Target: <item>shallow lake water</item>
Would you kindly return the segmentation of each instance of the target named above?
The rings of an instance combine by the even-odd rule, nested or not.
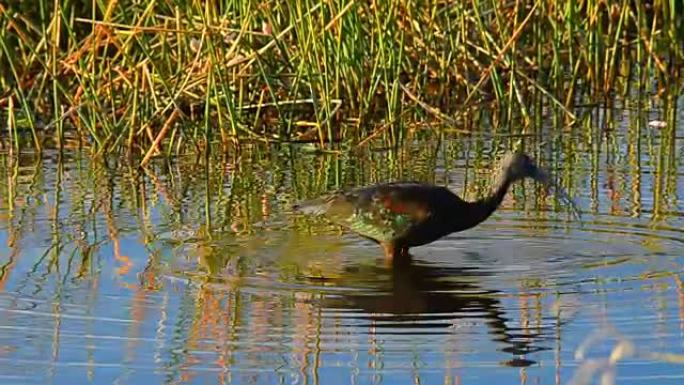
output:
[[[96,158],[74,151],[0,157],[0,384],[487,384],[684,383],[684,264],[683,151],[678,121],[655,114],[637,117],[628,110],[614,114],[608,127],[600,116],[589,120],[587,126],[566,132],[540,132],[525,138],[527,150],[555,175],[582,210],[582,222],[573,219],[566,208],[531,181],[516,185],[495,215],[480,226],[413,250],[411,264],[386,266],[379,246],[322,220],[294,214],[290,208],[294,202],[340,188],[398,179],[422,180],[445,185],[471,200],[485,193],[497,157],[517,138],[427,139],[392,150],[367,145],[355,152],[317,154],[305,146],[246,146],[239,154],[157,160],[145,170],[121,160]],[[647,124],[652,119],[664,119],[665,127]]]

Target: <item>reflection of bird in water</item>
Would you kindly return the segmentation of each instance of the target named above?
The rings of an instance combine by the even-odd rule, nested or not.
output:
[[[417,182],[399,182],[382,184],[336,193],[326,197],[299,204],[294,208],[306,214],[324,214],[334,222],[344,226],[361,235],[377,242],[383,246],[386,258],[407,257],[409,248],[430,243],[448,234],[469,229],[484,221],[497,209],[512,183],[527,177],[545,183],[549,181],[547,174],[538,168],[530,157],[522,153],[513,152],[506,155],[501,162],[500,173],[487,197],[471,202],[463,200],[446,188]]]
[[[535,327],[534,331],[527,329],[514,328],[507,325],[508,319],[497,296],[499,292],[478,287],[477,278],[483,273],[473,268],[454,268],[407,261],[402,263],[395,262],[393,267],[375,266],[363,266],[350,272],[337,284],[344,286],[357,288],[371,286],[368,290],[336,293],[323,300],[323,306],[327,308],[363,311],[354,318],[371,321],[376,329],[385,328],[391,334],[391,328],[434,328],[436,333],[438,328],[446,328],[464,321],[484,320],[488,326],[493,340],[507,344],[502,350],[516,356],[548,349],[544,347],[533,345],[535,339],[543,339],[553,334],[554,325]],[[535,362],[524,358],[515,357],[504,364],[511,366],[529,366]]]

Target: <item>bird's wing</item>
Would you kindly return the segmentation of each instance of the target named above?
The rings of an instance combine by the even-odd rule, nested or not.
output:
[[[363,188],[336,194],[329,198],[327,214],[333,221],[346,226],[364,236],[383,242],[398,238],[405,234],[413,227],[423,222],[432,215],[427,197],[423,186],[412,184],[386,184],[367,188]]]

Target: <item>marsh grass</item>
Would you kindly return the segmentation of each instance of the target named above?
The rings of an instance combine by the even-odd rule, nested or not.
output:
[[[206,290],[236,296],[261,264],[277,263],[282,282],[297,282],[304,274],[339,275],[340,254],[326,251],[325,260],[331,264],[310,264],[287,253],[301,255],[302,247],[290,249],[279,244],[279,233],[292,237],[304,232],[330,234],[340,230],[325,221],[311,222],[288,213],[293,202],[340,188],[399,179],[413,179],[448,185],[453,174],[464,175],[458,193],[471,198],[487,193],[491,165],[513,138],[423,141],[419,146],[381,151],[364,148],[356,153],[318,154],[300,145],[245,144],[239,153],[204,152],[202,157],[189,156],[153,159],[144,169],[137,162],[115,156],[92,157],[78,151],[46,151],[42,154],[0,154],[0,225],[6,234],[7,250],[0,262],[0,289],[13,280],[38,280],[43,291],[56,281],[68,289],[93,286],[107,275],[115,275],[125,290],[141,291],[170,289],[175,267],[182,266],[182,275],[198,285],[197,305],[183,308],[196,329],[201,331],[203,315],[216,313],[240,319],[240,313],[250,315],[250,301],[229,309],[204,300]],[[635,236],[640,242],[657,244],[671,235],[680,242],[677,172],[682,167],[672,161],[674,130],[648,130],[644,114],[635,109],[622,117],[590,115],[586,130],[593,131],[574,140],[553,139],[547,148],[527,143],[547,167],[562,174],[564,187],[585,197],[583,209],[589,214],[588,231],[612,231],[617,238]],[[557,323],[557,347],[577,344],[575,364],[557,360],[557,368],[572,372],[571,384],[614,383],[621,366],[635,359],[680,364],[684,359],[670,344],[658,351],[647,349],[615,329],[597,329],[581,343],[568,338],[572,326],[561,321],[574,306],[559,299],[573,296],[564,282],[534,274],[520,278],[521,291],[507,294],[518,298],[517,312],[525,338],[537,332],[547,317]],[[631,280],[643,292],[666,284],[682,298],[681,265],[673,265],[672,270],[653,271],[650,253],[595,259],[582,266],[582,271],[596,271],[595,279],[582,283],[606,293],[611,279],[623,283]],[[515,186],[508,204],[515,210],[526,210],[521,221],[512,223],[522,232],[529,228],[540,234],[559,224],[545,194],[531,184]],[[614,277],[602,275],[607,263],[624,263],[626,259],[644,264],[644,270]],[[668,316],[671,306],[645,307],[643,322],[679,321]],[[279,259],[273,262],[268,253],[254,254],[252,248],[262,246],[266,237]],[[671,124],[676,114],[672,105],[663,105],[660,114]],[[322,285],[298,290],[312,296],[322,296]],[[27,247],[36,240],[44,245],[42,253],[27,252]],[[667,290],[655,290],[656,301],[667,301]],[[19,261],[30,258],[31,272],[22,271]],[[319,325],[326,321],[320,312],[311,318]],[[550,308],[542,300],[557,297]],[[562,225],[580,231],[572,221]],[[609,189],[616,192],[609,197],[602,195]],[[640,216],[643,224],[630,221]]]
[[[426,127],[412,122],[445,122],[460,134],[490,128],[529,133],[550,115],[559,129],[577,121],[576,106],[592,103],[601,98],[638,92],[657,94],[679,87],[684,37],[683,6],[677,1],[578,0],[419,2],[332,0],[288,0],[276,2],[224,1],[212,3],[185,0],[148,2],[133,1],[39,0],[35,3],[12,1],[0,4],[0,100],[3,144],[10,148],[54,146],[87,146],[98,154],[123,150],[143,157],[145,164],[152,156],[200,151],[210,143],[239,144],[248,141],[294,141],[363,143],[370,138],[378,138],[393,146]]]

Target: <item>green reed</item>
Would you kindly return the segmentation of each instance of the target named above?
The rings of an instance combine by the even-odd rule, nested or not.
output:
[[[626,227],[632,226],[629,217],[644,217],[649,226],[666,231],[677,216],[677,177],[679,149],[676,145],[677,98],[671,90],[655,106],[666,125],[660,128],[652,126],[641,108],[648,99],[632,101],[636,105],[625,114],[613,114],[609,108],[586,108],[575,111],[581,123],[566,133],[554,133],[555,126],[535,127],[527,134],[502,134],[491,137],[477,136],[469,140],[451,140],[442,134],[423,137],[419,144],[383,149],[378,147],[326,153],[315,151],[315,146],[283,144],[270,145],[243,143],[240,151],[204,151],[202,155],[151,159],[147,167],[139,168],[139,160],[115,156],[88,156],[79,151],[53,152],[46,157],[35,154],[0,152],[0,224],[7,232],[9,259],[0,263],[7,271],[28,232],[43,232],[49,245],[35,267],[64,274],[65,270],[86,274],[99,257],[99,249],[103,244],[116,250],[120,235],[133,230],[125,218],[134,218],[146,245],[150,248],[148,266],[160,265],[159,239],[176,239],[167,232],[178,232],[185,237],[213,240],[228,240],[229,245],[256,242],[264,232],[290,234],[289,229],[328,232],[339,229],[323,219],[311,227],[311,220],[292,214],[292,203],[343,188],[396,180],[418,180],[444,185],[458,185],[457,193],[470,200],[488,193],[496,159],[522,137],[525,150],[539,160],[541,166],[557,176],[562,187],[572,196],[580,197],[583,210],[596,225],[608,217],[622,217]],[[517,210],[527,210],[532,223],[567,209],[551,198],[536,184],[517,184],[510,195],[512,207]],[[117,260],[123,270],[128,263],[123,254]]]
[[[139,3],[127,0],[106,3],[83,0],[38,0],[37,7],[21,1],[0,4],[0,101],[3,141],[16,148],[84,145],[101,154],[125,150],[149,160],[153,156],[199,151],[209,143],[238,144],[250,140],[271,141],[358,142],[376,136],[395,146],[417,130],[412,122],[433,120],[449,123],[478,121],[484,108],[491,113],[487,126],[507,130],[513,123],[523,130],[541,118],[544,106],[552,107],[559,127],[576,121],[575,106],[618,93],[628,94],[634,80],[640,90],[661,89],[680,82],[679,72],[684,56],[681,43],[684,39],[683,7],[677,1],[658,1],[648,4],[624,0],[486,1],[411,3],[389,0],[369,2],[300,0],[266,3],[229,0],[213,3],[187,1]]]

